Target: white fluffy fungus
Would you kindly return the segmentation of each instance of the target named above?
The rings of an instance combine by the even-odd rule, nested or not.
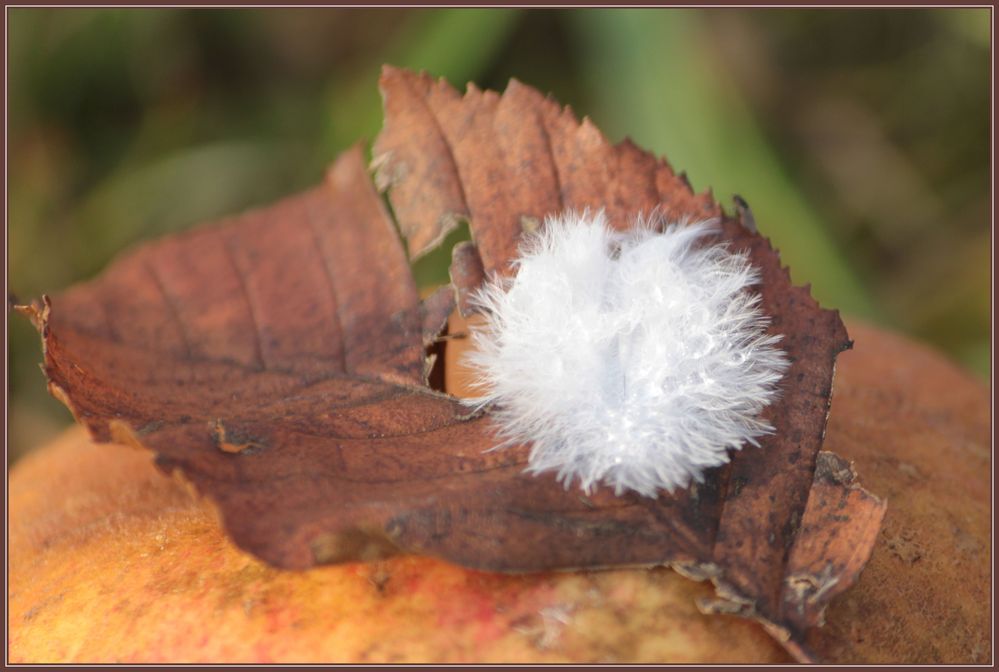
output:
[[[534,473],[554,471],[567,488],[576,478],[587,493],[599,482],[612,487],[617,495],[629,489],[654,498],[660,489],[672,492],[702,478],[705,470],[729,461],[728,449],[738,450],[775,430],[760,414],[777,396],[777,384],[789,364],[778,344],[781,337],[765,333],[769,319],[760,311],[760,295],[750,290],[760,277],[745,254],[731,252],[724,244],[704,240],[718,228],[710,223],[668,226],[660,233],[642,219],[628,232],[613,231],[602,213],[568,213],[548,220],[538,233],[526,236],[515,265],[516,278],[489,282],[475,297],[487,316],[486,324],[473,330],[474,346],[466,361],[475,372],[481,396],[466,401],[477,406],[491,405],[503,445],[532,443],[528,470]]]

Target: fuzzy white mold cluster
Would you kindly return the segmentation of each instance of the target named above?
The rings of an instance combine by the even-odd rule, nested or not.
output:
[[[650,497],[702,480],[705,470],[729,461],[728,449],[738,450],[774,430],[760,414],[778,395],[777,384],[789,364],[776,335],[766,334],[768,319],[760,309],[760,296],[751,289],[760,277],[745,255],[731,252],[724,244],[708,240],[718,229],[711,223],[667,226],[661,233],[642,219],[628,232],[614,232],[601,213],[568,213],[547,220],[539,232],[524,239],[513,279],[490,281],[475,297],[487,315],[486,324],[473,330],[474,347],[466,362],[475,371],[481,396],[467,401],[479,407],[490,403],[504,445],[530,443],[529,472],[555,471],[567,488],[576,478],[587,493],[600,483],[613,487],[617,495],[629,489]]]

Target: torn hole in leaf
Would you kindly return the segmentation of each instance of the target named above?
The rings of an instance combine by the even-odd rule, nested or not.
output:
[[[469,223],[466,219],[462,218],[454,229],[443,239],[439,245],[431,249],[422,256],[410,262],[414,280],[421,290],[427,288],[435,288],[446,285],[451,281],[448,272],[454,247],[458,244],[472,239]]]

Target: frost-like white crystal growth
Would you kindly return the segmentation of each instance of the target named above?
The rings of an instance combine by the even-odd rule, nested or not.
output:
[[[475,295],[488,320],[473,332],[475,346],[466,361],[476,373],[481,396],[467,401],[479,407],[490,403],[504,444],[531,443],[529,472],[555,471],[567,488],[576,478],[587,493],[599,482],[612,487],[618,495],[629,489],[654,498],[662,488],[670,492],[702,479],[704,470],[728,462],[730,449],[737,450],[774,430],[760,414],[778,395],[777,385],[789,363],[778,343],[781,337],[765,332],[769,321],[760,308],[760,296],[751,289],[760,276],[745,254],[731,252],[726,245],[709,239],[718,229],[711,223],[667,226],[661,233],[642,220],[626,233],[610,229],[602,212],[595,215],[570,213],[548,220],[538,233],[524,238],[513,279],[491,281]]]

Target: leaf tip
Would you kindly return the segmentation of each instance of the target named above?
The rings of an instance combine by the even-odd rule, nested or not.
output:
[[[758,230],[753,213],[747,201],[740,194],[733,194],[732,198],[739,221],[745,229],[752,233],[758,233]]]
[[[405,71],[394,65],[386,63],[381,66],[381,72],[379,80],[379,84],[383,86],[387,81],[401,77],[405,74]]]
[[[23,315],[29,319],[39,332],[44,334],[48,321],[51,310],[51,301],[48,295],[43,294],[40,300],[36,299],[27,304],[18,304],[15,296],[12,294],[8,296],[9,305],[9,309]]]

